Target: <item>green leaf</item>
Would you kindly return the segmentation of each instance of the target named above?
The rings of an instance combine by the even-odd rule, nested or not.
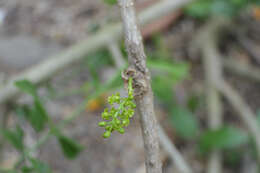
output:
[[[210,130],[203,133],[200,138],[199,143],[200,148],[202,152],[207,152],[213,149],[225,149],[234,148],[242,145],[248,142],[250,140],[249,139],[248,135],[239,129],[238,128],[230,127],[224,127],[217,130]]]
[[[32,167],[24,166],[21,168],[21,172],[24,173],[33,173],[33,168]]]
[[[30,160],[32,164],[33,168],[33,171],[36,173],[52,173],[52,172],[48,165],[39,160],[31,158]]]
[[[198,123],[195,117],[191,112],[184,108],[178,107],[174,108],[173,108],[171,112],[171,121],[177,134],[184,138],[189,139],[196,137],[197,133],[199,132]]]
[[[24,134],[22,129],[17,125],[15,130],[3,129],[2,128],[1,132],[4,138],[18,150],[21,151],[24,149],[23,140]]]
[[[109,81],[108,81],[99,88],[101,91],[105,93],[106,92],[113,89],[118,88],[123,86],[123,81],[121,76],[121,72],[119,69],[114,76],[109,79]]]
[[[16,87],[20,89],[22,91],[33,96],[36,96],[36,86],[34,84],[27,80],[20,80],[15,82]]]
[[[79,144],[77,143],[73,140],[65,136],[61,135],[58,136],[58,140],[59,142],[61,147],[64,154],[67,158],[72,159],[76,158],[78,155],[83,149],[83,147]]]
[[[35,99],[34,102],[34,106],[32,110],[32,114],[31,116],[33,117],[34,127],[38,132],[44,129],[45,125],[48,121],[48,117],[49,118],[47,113],[45,109],[40,101],[41,100]]]
[[[247,7],[251,4],[254,3],[253,0],[250,1],[246,0],[198,0],[188,5],[185,11],[188,15],[190,15],[194,17],[204,18],[210,16],[218,15],[233,16],[239,14],[239,12]]]
[[[198,0],[196,1],[195,1],[191,3],[185,8],[185,12],[189,15],[192,15],[190,16],[201,18],[209,16],[210,12],[211,14],[211,9],[212,1],[208,0]]]
[[[171,106],[173,101],[173,86],[172,81],[167,77],[163,76],[159,77],[153,77],[152,84],[153,91],[156,97],[162,102],[166,105]]]
[[[100,84],[100,70],[104,68],[104,66],[110,65],[113,64],[110,52],[108,50],[104,49],[96,52],[92,53],[85,58],[85,63],[88,68],[89,72],[91,76],[93,85],[96,87],[98,87]]]
[[[260,6],[260,0],[252,0],[253,2],[251,3],[257,6]]]
[[[187,105],[190,111],[191,110],[193,112],[195,112],[198,108],[199,107],[201,102],[201,98],[199,96],[195,95],[191,95],[188,100],[187,103]]]
[[[236,6],[229,1],[225,0],[216,0],[212,2],[211,7],[211,13],[214,15],[225,15],[230,16],[234,14],[236,10]]]
[[[154,49],[151,51],[147,52],[148,54],[148,56],[150,60],[153,59],[157,59],[168,60],[172,58],[171,52],[166,44],[166,42],[164,38],[161,33],[157,33],[153,35],[151,39],[152,39],[152,42],[154,46]]]
[[[113,5],[117,3],[117,0],[104,0],[104,2],[110,5]]]
[[[39,132],[43,130],[45,126],[48,121],[48,115],[45,109],[42,104],[38,98],[35,98],[33,107],[31,109],[29,106],[25,105],[17,109],[16,113],[19,115],[24,117],[31,125],[37,132]]]
[[[147,62],[147,66],[152,69],[155,69],[168,74],[169,76],[170,77],[176,81],[179,81],[184,79],[188,76],[189,72],[189,65],[186,63],[173,63],[165,61],[156,60],[152,60]]]

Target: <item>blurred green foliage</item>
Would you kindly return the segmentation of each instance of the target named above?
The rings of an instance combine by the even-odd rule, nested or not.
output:
[[[48,165],[39,160],[34,158],[30,158],[31,166],[32,167],[23,167],[22,169],[22,173],[34,173],[32,172],[39,173],[52,173],[52,172]]]
[[[186,105],[180,105],[175,101],[174,86],[189,78],[189,73],[190,65],[186,62],[176,62],[172,60],[171,54],[160,35],[156,35],[152,40],[154,49],[148,52],[148,59],[147,64],[152,73],[152,86],[156,99],[164,106],[169,115],[169,120],[177,136],[184,140],[192,140],[196,142],[201,152],[206,153],[214,149],[218,149],[231,151],[227,157],[231,160],[235,161],[240,157],[236,151],[241,146],[250,143],[250,136],[240,129],[231,126],[227,126],[214,130],[205,130],[201,128],[199,120],[195,113],[199,106],[201,101],[201,97],[197,95],[193,95],[189,97]],[[16,81],[16,86],[22,91],[32,96],[33,103],[29,105],[19,105],[16,111],[19,118],[27,120],[37,133],[42,132],[48,128],[52,136],[56,137],[62,151],[68,159],[73,159],[78,156],[84,148],[74,140],[64,135],[61,129],[53,124],[50,116],[44,106],[44,102],[37,93],[37,87],[27,80]],[[90,55],[85,58],[84,63],[88,67],[91,79],[78,89],[88,97],[83,102],[68,119],[61,123],[63,125],[73,120],[81,112],[85,110],[85,105],[90,99],[94,99],[102,94],[123,86],[121,75],[121,69],[117,70],[116,74],[105,82],[100,79],[100,72],[105,67],[114,65],[111,56],[108,50],[104,49]],[[32,150],[24,145],[23,140],[24,132],[18,124],[15,129],[2,129],[1,133],[6,140],[16,149],[21,152],[26,161],[20,170],[9,170],[4,172],[27,173],[33,172],[42,173],[51,173],[51,169],[43,162],[36,158],[32,158],[29,151]],[[189,13],[196,17],[204,17],[219,13],[224,13],[229,15],[233,15],[225,4],[228,3],[236,6],[237,9],[241,9],[243,0],[224,1],[220,0],[200,0],[195,2],[185,9]],[[122,53],[126,56],[125,50],[122,45]],[[260,111],[258,114],[259,125],[260,123]]]
[[[173,97],[174,99],[173,92],[173,86],[179,82],[187,78],[188,74],[189,68],[188,64],[184,63],[178,63],[168,62],[160,60],[152,60],[147,62],[148,67],[154,72],[152,76],[152,87],[155,95],[164,105],[169,106],[173,103]]]
[[[73,140],[63,135],[59,135],[61,134],[57,135],[57,137],[61,147],[64,154],[67,158],[72,159],[76,158],[78,155],[83,149],[83,147]]]
[[[209,130],[202,133],[199,140],[200,151],[204,153],[206,153],[212,150],[213,149],[229,149],[233,148],[238,147],[249,142],[249,138],[247,134],[241,130],[240,129],[228,126],[229,127],[224,127],[214,130]]]
[[[199,18],[204,18],[206,17],[218,15],[231,16],[237,15],[240,11],[246,8],[250,5],[254,4],[259,5],[260,3],[260,1],[258,0],[196,0],[188,5],[185,9],[185,12],[189,15]]]
[[[177,134],[181,137],[185,139],[193,139],[197,137],[199,133],[199,124],[195,116],[187,109],[179,106],[180,107],[176,107],[172,108],[171,113],[171,122]]]
[[[113,5],[117,3],[117,0],[104,0],[105,3],[111,5]]]
[[[36,95],[36,88],[30,81],[26,80],[19,80],[21,81],[16,81],[15,83],[16,87],[20,89],[22,91],[26,93],[35,97]]]
[[[99,79],[100,73],[99,75],[100,71],[106,66],[114,64],[113,63],[111,59],[111,55],[109,51],[105,49],[102,49],[87,56],[84,60],[84,62],[88,68],[90,74],[92,79],[91,80],[95,87],[99,87],[98,86],[100,83],[100,77]]]
[[[34,129],[37,133],[41,132],[46,129],[48,124],[49,129],[53,136],[55,136],[59,142],[61,148],[65,156],[70,159],[74,158],[82,151],[83,147],[73,140],[63,135],[61,131],[55,125],[52,121],[42,102],[43,102],[40,96],[38,95],[37,88],[34,84],[27,80],[21,80],[14,83],[18,88],[22,91],[32,96],[33,101],[32,105],[17,105],[16,112],[19,118],[19,119],[23,119],[27,121]],[[17,170],[9,170],[5,172],[37,173],[51,173],[51,170],[48,165],[37,159],[31,156],[31,151],[38,148],[29,148],[25,146],[23,141],[24,133],[23,129],[17,124],[15,129],[1,129],[1,133],[4,139],[10,143],[14,148],[20,152],[21,156],[21,160],[17,164],[22,163],[21,169]],[[27,162],[22,162],[25,160]]]
[[[158,33],[156,34],[154,34],[151,38],[152,43],[152,47],[154,48],[152,52],[153,53],[149,52],[148,51],[149,59],[150,60],[170,60],[172,59],[171,52],[170,52],[163,36],[161,35],[163,34]]]
[[[17,125],[15,129],[11,130],[12,129],[2,129],[1,132],[4,138],[11,144],[12,144],[13,147],[18,150],[21,151],[24,149],[23,139],[24,135],[23,131],[20,126]]]
[[[153,50],[147,53],[149,56],[147,64],[152,72],[152,87],[157,100],[159,100],[166,108],[166,110],[169,114],[170,121],[177,136],[184,140],[191,140],[197,143],[200,152],[205,154],[214,149],[236,151],[241,146],[250,143],[250,136],[240,129],[231,126],[227,126],[214,130],[202,129],[198,117],[194,114],[201,104],[201,103],[205,104],[202,96],[195,94],[189,96],[186,104],[180,105],[175,101],[174,86],[189,78],[189,73],[190,65],[184,62],[178,63],[171,61],[170,53],[164,44],[164,42],[160,35],[156,35],[152,40],[153,46],[152,44]],[[196,8],[200,14],[206,12],[199,8],[207,8],[211,5],[222,6],[216,3],[225,3],[218,1],[219,2],[208,1],[204,0],[202,4],[200,0],[197,3],[197,0],[192,8]],[[227,161],[234,162],[241,157],[235,153],[237,152],[233,152],[228,155]],[[260,112],[259,114],[259,123],[260,121]]]
[[[151,41],[151,45],[149,45],[153,48],[152,50],[147,52],[148,57],[147,64],[148,68],[151,70],[152,74],[152,88],[154,93],[156,97],[162,104],[168,108],[173,107],[171,106],[175,104],[174,99],[173,88],[175,85],[188,78],[189,74],[189,70],[190,68],[188,63],[184,62],[174,62],[172,59],[171,53],[167,47],[165,41],[162,36],[163,35],[157,34],[156,34],[152,37]]]

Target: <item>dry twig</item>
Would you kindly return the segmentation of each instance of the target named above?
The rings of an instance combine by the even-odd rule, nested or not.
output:
[[[161,145],[164,149],[167,152],[174,163],[176,167],[179,171],[181,173],[191,173],[193,172],[191,168],[184,159],[182,155],[177,149],[173,143],[171,141],[164,130],[163,130],[161,126],[159,125],[158,133]]]
[[[222,108],[220,95],[218,91],[214,86],[215,82],[220,80],[222,77],[222,68],[221,63],[215,48],[216,34],[221,24],[226,21],[219,21],[214,19],[213,22],[209,22],[205,27],[200,30],[201,34],[200,33],[200,38],[202,42],[201,47],[205,72],[207,88],[207,96],[208,118],[208,124],[211,129],[215,129],[219,128],[222,124]],[[208,164],[208,173],[222,173],[222,156],[220,151],[216,150],[211,153]]]
[[[256,67],[252,66],[254,65],[243,64],[231,58],[222,58],[223,66],[229,70],[229,71],[233,73],[241,76],[244,77],[248,78],[255,81],[259,83],[260,81],[260,70]]]
[[[112,41],[109,45],[108,43],[108,48],[112,55],[112,57],[117,68],[119,69],[125,66],[125,62],[123,58],[123,56],[118,45],[116,41]]]
[[[257,152],[258,160],[260,159],[260,129],[258,124],[256,120],[256,116],[249,106],[245,103],[243,99],[230,85],[223,80],[215,84],[219,91],[224,95],[234,108],[235,109],[236,109],[241,118],[247,126],[251,134],[254,138],[255,139]]]
[[[145,150],[145,157],[146,173],[162,173],[162,166],[160,156],[158,132],[157,133],[158,127],[157,122],[154,111],[153,94],[150,83],[150,75],[148,70],[146,66],[146,56],[144,51],[144,47],[142,41],[142,37],[139,29],[137,25],[134,4],[132,0],[117,0],[120,7],[123,24],[125,41],[127,51],[128,55],[129,66],[125,73],[126,77],[133,77],[133,84],[135,91],[135,99],[137,106],[138,113],[140,117],[143,137]]]
[[[159,129],[158,130],[158,134],[160,142],[162,147],[166,152],[174,163],[176,167],[180,172],[181,173],[192,173],[192,169],[191,168],[185,160],[182,155],[177,149],[174,144],[173,144],[169,138],[166,133],[160,125],[159,123],[158,125]],[[115,62],[117,68],[120,69],[125,66],[126,62],[124,61],[123,56],[121,53],[122,52],[114,51],[110,48],[110,51],[113,57],[113,61]],[[145,172],[145,167],[140,167],[137,172]],[[121,62],[123,63],[121,65],[117,64],[117,60]],[[118,45],[116,45],[114,46],[118,48]],[[116,44],[115,41],[114,44]],[[115,58],[116,57],[118,58]]]
[[[215,88],[219,90],[223,95],[223,96],[227,98],[227,99],[238,113],[243,121],[247,126],[251,134],[254,138],[256,142],[256,144],[258,159],[260,159],[260,129],[257,123],[255,114],[253,112],[249,106],[245,103],[243,99],[221,76],[212,81]],[[221,58],[221,56],[217,48],[217,41],[219,40],[213,39],[218,37],[218,32],[222,29],[228,26],[232,27],[232,23],[228,21],[223,20],[219,20],[213,19],[214,23],[210,27],[213,28],[215,32],[211,32],[212,35],[205,40],[201,37],[197,37],[199,38],[201,42],[204,41],[209,40],[213,40],[215,41],[206,42],[208,43],[203,46],[208,45],[210,45],[210,47],[206,47],[212,49],[209,53],[205,54],[206,56],[213,57],[213,56],[218,59],[219,62]],[[216,64],[216,62],[214,62],[212,66],[213,68]]]

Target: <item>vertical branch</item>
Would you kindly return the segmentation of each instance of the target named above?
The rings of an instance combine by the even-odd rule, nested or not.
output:
[[[213,74],[214,72],[216,77],[210,82],[212,82],[212,86],[215,90],[217,89],[230,103],[237,112],[240,117],[248,127],[248,129],[254,138],[255,138],[256,146],[258,161],[259,163],[260,157],[260,129],[255,118],[256,116],[249,106],[246,103],[243,99],[233,88],[233,87],[228,84],[223,78],[220,73],[220,71],[212,71]],[[208,32],[205,33],[205,29],[201,32],[205,34],[201,39],[204,39],[202,40],[197,40],[204,43],[202,46],[204,50],[204,57],[208,57],[204,61],[210,61],[212,62],[207,62],[210,66],[212,68],[216,70],[221,68],[220,63],[221,56],[219,52],[217,50],[216,39],[221,28],[224,28],[228,26],[232,26],[232,24],[229,20],[225,19],[212,19],[210,20],[214,22],[209,25]],[[217,120],[215,120],[214,124],[216,125]],[[209,30],[211,34],[208,34]]]
[[[192,169],[191,168],[186,161],[179,151],[178,151],[176,147],[169,138],[166,133],[160,125],[158,122],[158,132],[159,140],[161,144],[161,147],[167,152],[169,156],[172,160],[176,166],[178,170],[182,173],[192,173]],[[123,55],[122,55],[116,42],[112,42],[113,46],[108,45],[108,47],[112,55],[113,60],[117,68],[117,69],[121,69],[126,63],[123,58]],[[142,170],[145,170],[145,167],[140,167],[137,172],[145,172]],[[121,62],[120,65],[117,61]]]
[[[204,28],[200,31],[199,36],[199,40],[202,44],[200,45],[203,57],[203,63],[205,72],[206,84],[207,86],[206,95],[208,114],[208,124],[210,129],[215,129],[219,128],[222,124],[222,107],[220,98],[220,94],[216,87],[215,88],[215,84],[222,79],[222,67],[218,53],[216,47],[217,38],[218,32],[223,26],[227,22],[220,19],[214,18]],[[222,166],[221,162],[222,162],[221,152],[215,149],[210,155],[208,163],[207,172],[210,173],[222,173]]]
[[[127,79],[130,75],[133,79],[133,84],[135,91],[135,98],[137,106],[137,110],[140,116],[143,137],[145,150],[145,155],[146,173],[160,173],[162,172],[160,156],[158,135],[157,132],[158,128],[154,110],[153,98],[153,94],[150,83],[150,75],[148,70],[146,66],[146,56],[145,54],[141,35],[137,25],[134,4],[132,0],[118,0],[118,3],[121,8],[121,14],[123,22],[124,33],[126,49],[127,49],[129,65],[128,69],[126,70],[124,74]]]
[[[251,134],[254,138],[255,139],[257,155],[258,163],[260,162],[260,129],[256,119],[256,116],[253,111],[249,106],[237,92],[235,89],[226,82],[223,79],[221,82],[216,84],[218,90],[223,94],[233,107],[238,113],[238,114],[247,126]]]
[[[112,43],[108,44],[108,48],[110,51],[112,55],[112,57],[117,68],[119,69],[125,66],[125,62],[123,58],[123,56],[118,45],[116,41],[112,41],[110,42]]]
[[[207,45],[204,45],[203,49],[204,67],[206,76],[207,92],[206,90],[207,96],[207,97],[208,121],[209,128],[214,129],[216,129],[220,127],[222,123],[222,107],[219,93],[214,86],[214,82],[218,79],[221,73],[219,64],[220,64],[217,57],[215,57],[214,49],[212,49],[212,45],[208,42],[212,42],[214,40],[209,39],[208,40]],[[208,163],[208,173],[221,173],[222,166],[221,165],[221,152],[216,150],[211,153]]]
[[[10,103],[6,104],[1,106],[0,104],[1,111],[0,112],[0,129],[3,130],[1,129],[6,129],[9,116],[9,115],[11,108],[12,107],[8,106],[12,104]],[[4,151],[4,146],[5,142],[2,136],[0,136],[0,162],[3,161],[4,157],[3,159]]]
[[[193,172],[191,167],[188,164],[182,155],[177,149],[174,144],[173,144],[169,138],[166,133],[160,125],[158,125],[159,128],[158,132],[162,148],[163,148],[168,152],[169,156],[172,160],[176,166],[176,167],[180,173],[191,173]]]

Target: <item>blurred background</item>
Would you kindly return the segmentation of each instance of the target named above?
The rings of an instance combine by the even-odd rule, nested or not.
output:
[[[102,120],[101,114],[107,106],[107,97],[116,92],[127,95],[120,75],[127,62],[127,55],[121,35],[120,10],[113,0],[0,0],[0,151],[0,172],[7,173],[87,173],[145,173],[143,143],[138,114],[134,116],[123,134],[114,132],[108,140],[103,138],[104,129],[97,125]],[[259,173],[260,145],[260,0],[134,0],[147,55],[147,65],[151,72],[156,116],[160,125],[161,156],[163,163],[163,173]]]

